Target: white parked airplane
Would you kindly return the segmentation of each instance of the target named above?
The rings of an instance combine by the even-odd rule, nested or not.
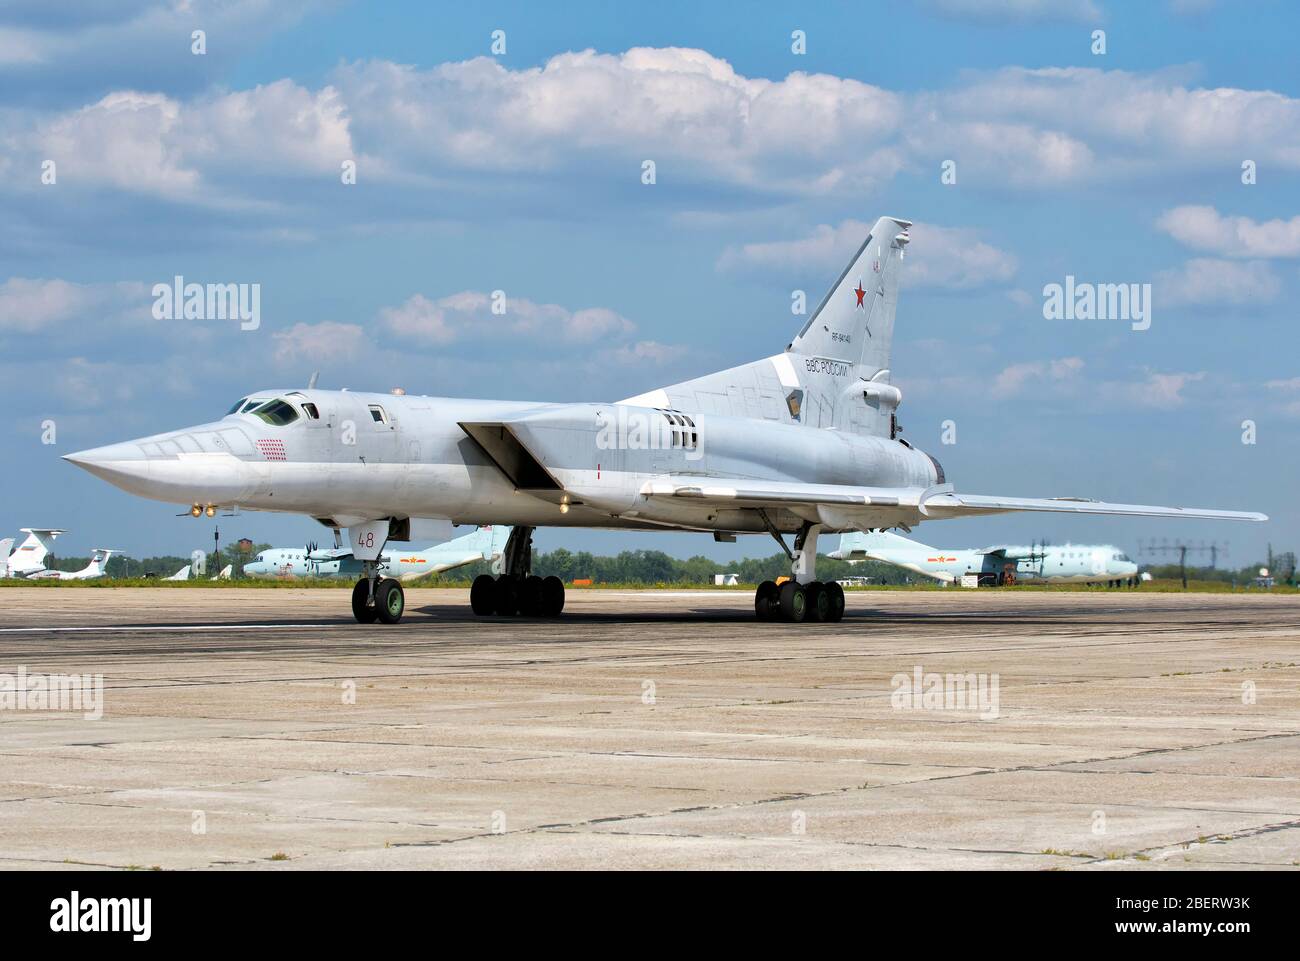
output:
[[[442,518],[459,525],[512,524],[501,575],[477,578],[469,598],[474,613],[558,615],[565,599],[561,581],[531,575],[531,534],[537,526],[706,531],[728,540],[738,533],[770,533],[791,558],[791,580],[760,584],[754,604],[759,618],[838,620],[843,614],[844,591],[815,577],[818,533],[912,528],[923,521],[1021,511],[1262,521],[1258,513],[1106,503],[1076,497],[1035,498],[957,493],[937,460],[901,437],[895,414],[903,394],[891,381],[891,346],[901,268],[910,236],[906,219],[880,218],[831,289],[782,353],[612,403],[537,403],[290,388],[260,391],[242,398],[218,421],[67,455],[68,461],[131,493],[189,507],[196,517],[221,507],[299,513],[348,534],[363,575],[353,588],[352,607],[357,621],[395,623],[405,611],[402,584],[382,574],[379,563],[389,542],[409,542],[413,519]]]
[[[479,561],[493,561],[501,558],[511,529],[497,525],[481,527],[470,533],[422,551],[404,551],[390,550],[382,562],[384,574],[406,582],[434,573],[440,573]],[[258,554],[255,562],[245,565],[244,574],[257,578],[281,578],[312,577],[357,579],[363,572],[363,562],[357,560],[350,549],[341,548],[325,551],[304,548],[267,549]]]
[[[976,575],[981,584],[1032,583],[1100,583],[1112,586],[1133,586],[1137,583],[1138,565],[1118,548],[1107,545],[1021,546],[999,545],[978,550],[934,548],[887,531],[841,535],[839,549],[827,556],[848,561],[864,559],[882,561],[950,584],[965,575]]]
[[[55,539],[67,531],[58,529],[40,529],[24,528],[19,530],[28,535],[17,550],[0,561],[4,565],[3,577],[28,577],[46,569],[45,560],[48,554],[52,551]],[[5,550],[12,544],[12,539],[6,539]]]
[[[100,548],[96,548],[93,553],[87,566],[79,571],[71,572],[50,569],[46,569],[27,575],[28,579],[87,580],[103,577],[106,573],[106,564],[111,555],[120,551]]]

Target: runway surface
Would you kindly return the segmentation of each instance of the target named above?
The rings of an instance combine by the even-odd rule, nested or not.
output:
[[[0,867],[325,868],[1120,868],[1295,867],[1300,853],[1300,598],[1278,596],[997,592],[850,592],[846,620],[837,626],[756,623],[748,593],[572,591],[560,621],[477,619],[468,613],[466,591],[408,590],[408,617],[398,626],[354,624],[345,590],[0,588],[0,674],[103,674],[103,718],[46,710],[0,709]],[[901,704],[899,691],[921,671],[923,686],[983,674],[985,702]]]

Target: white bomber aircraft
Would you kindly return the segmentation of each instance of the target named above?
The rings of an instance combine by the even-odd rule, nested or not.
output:
[[[441,573],[479,561],[492,561],[501,557],[511,531],[510,527],[486,526],[442,544],[438,544],[423,551],[393,551],[384,567],[384,573],[405,583],[433,573]],[[283,578],[312,577],[357,579],[364,573],[363,562],[356,559],[350,549],[342,548],[324,551],[304,548],[269,549],[259,553],[255,561],[244,566],[245,575],[257,578]]]
[[[6,552],[13,539],[4,540],[4,552],[7,556],[0,559],[0,564],[3,568],[0,576],[11,577],[29,577],[46,569],[45,559],[53,548],[55,539],[67,531],[59,529],[38,529],[24,528],[20,531],[29,535],[11,555]]]
[[[882,532],[842,534],[838,549],[827,556],[850,561],[862,559],[882,561],[950,584],[967,574],[977,576],[980,584],[1037,583],[1080,583],[1136,586],[1139,566],[1118,548],[1110,545],[1019,546],[999,545],[977,550],[935,548],[887,531]]]
[[[1103,503],[1076,497],[1040,499],[956,492],[936,459],[901,438],[895,414],[903,395],[891,382],[890,357],[900,273],[910,238],[908,220],[880,218],[836,282],[783,353],[612,403],[544,403],[283,388],[250,393],[215,422],[67,455],[70,462],[130,492],[166,502],[189,504],[196,517],[212,507],[306,514],[335,529],[348,528],[351,547],[365,574],[354,587],[351,606],[358,621],[397,622],[405,609],[402,585],[382,572],[389,543],[409,541],[412,519],[430,518],[475,525],[512,525],[501,575],[476,578],[469,600],[475,613],[557,615],[565,602],[562,582],[531,575],[531,537],[536,526],[706,531],[725,541],[740,533],[770,533],[791,559],[792,580],[758,586],[755,610],[760,618],[838,620],[843,613],[843,590],[815,579],[818,533],[910,528],[923,521],[1021,511],[1248,520],[1267,519],[1255,513]]]

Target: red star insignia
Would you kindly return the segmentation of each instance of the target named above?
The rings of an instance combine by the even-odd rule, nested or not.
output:
[[[853,291],[856,295],[857,298],[856,307],[864,307],[864,297],[866,292],[863,288],[860,281],[859,282],[857,288]]]

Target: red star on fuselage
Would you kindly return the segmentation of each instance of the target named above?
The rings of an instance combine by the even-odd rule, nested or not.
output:
[[[866,291],[862,286],[860,280],[857,287],[857,288],[853,290],[857,298],[856,307],[864,307],[864,298]]]

